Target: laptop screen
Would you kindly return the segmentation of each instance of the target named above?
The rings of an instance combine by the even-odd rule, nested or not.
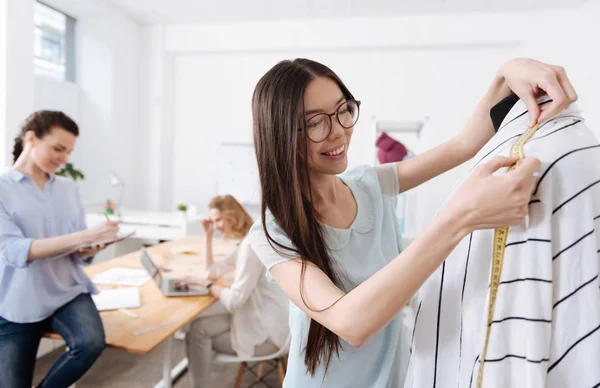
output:
[[[141,249],[141,262],[143,266],[147,271],[154,281],[160,288],[162,283],[162,276],[159,270],[153,262],[145,249]]]

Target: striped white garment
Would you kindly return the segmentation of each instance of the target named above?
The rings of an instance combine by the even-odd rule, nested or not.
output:
[[[600,145],[586,125],[577,107],[573,106],[542,125],[525,147],[525,155],[539,158],[542,164],[535,192],[529,207],[530,215],[529,227],[510,228],[485,365],[483,387],[580,387],[585,388],[600,387],[600,288],[599,276],[600,259]],[[478,370],[486,332],[493,235],[493,230],[475,231],[466,237],[421,288],[418,295],[412,353],[405,387],[426,388],[459,388],[476,387]],[[509,155],[510,147],[528,127],[529,118],[524,103],[520,100],[510,111],[498,132],[475,157],[470,170],[497,155]],[[540,105],[548,103],[549,98],[539,99]]]

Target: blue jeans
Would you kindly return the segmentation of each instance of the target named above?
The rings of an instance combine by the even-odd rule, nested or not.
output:
[[[43,333],[50,329],[59,334],[66,342],[68,349],[55,363],[38,387],[64,388],[68,387],[77,381],[93,364],[105,348],[105,337],[101,318],[89,294],[81,294],[70,302],[60,308],[50,317],[40,322],[30,323],[16,323],[10,322],[0,317],[0,388],[30,388],[32,384],[36,355]]]

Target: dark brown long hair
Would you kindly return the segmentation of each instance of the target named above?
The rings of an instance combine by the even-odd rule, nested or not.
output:
[[[23,138],[28,131],[33,131],[36,137],[40,139],[49,134],[53,127],[61,128],[74,135],[75,136],[79,136],[79,129],[76,123],[67,115],[60,111],[55,111],[41,110],[33,113],[28,116],[22,125],[19,135],[15,137],[13,149],[13,163],[17,161],[22,152],[24,147]]]
[[[323,228],[319,221],[319,215],[312,205],[312,190],[308,176],[307,155],[307,138],[304,129],[305,125],[304,112],[304,93],[309,83],[316,78],[325,77],[329,78],[337,84],[347,100],[354,99],[351,93],[336,74],[326,66],[308,59],[297,59],[279,62],[262,77],[255,88],[252,104],[254,140],[262,192],[262,201],[261,212],[263,229],[271,246],[279,253],[285,255],[282,250],[291,250],[295,257],[300,257],[302,262],[300,286],[300,294],[303,300],[304,279],[307,263],[312,263],[326,274],[336,285],[340,286],[340,278],[344,275],[334,271],[333,261],[325,240]],[[318,366],[324,361],[326,373],[334,352],[338,356],[341,344],[337,335],[317,322],[311,319],[305,351],[305,364],[308,372],[314,375]],[[287,247],[274,240],[266,228],[266,213],[268,208],[278,225],[292,242],[293,247]],[[313,309],[305,303],[309,309]]]

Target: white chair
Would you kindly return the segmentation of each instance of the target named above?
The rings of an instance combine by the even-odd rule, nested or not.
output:
[[[258,372],[254,375],[257,377],[256,381],[252,386],[261,382],[265,384],[263,380],[265,375],[264,372],[264,366],[267,361],[275,361],[276,365],[268,374],[276,369],[278,372],[280,384],[282,384],[285,376],[285,371],[287,367],[287,355],[290,347],[291,337],[289,333],[283,346],[276,352],[270,355],[255,357],[240,357],[227,354],[223,354],[217,353],[215,357],[215,361],[223,363],[240,363],[240,367],[238,373],[236,381],[235,388],[241,388],[244,374],[247,370],[254,374],[251,368],[248,367],[248,363],[258,362]]]

